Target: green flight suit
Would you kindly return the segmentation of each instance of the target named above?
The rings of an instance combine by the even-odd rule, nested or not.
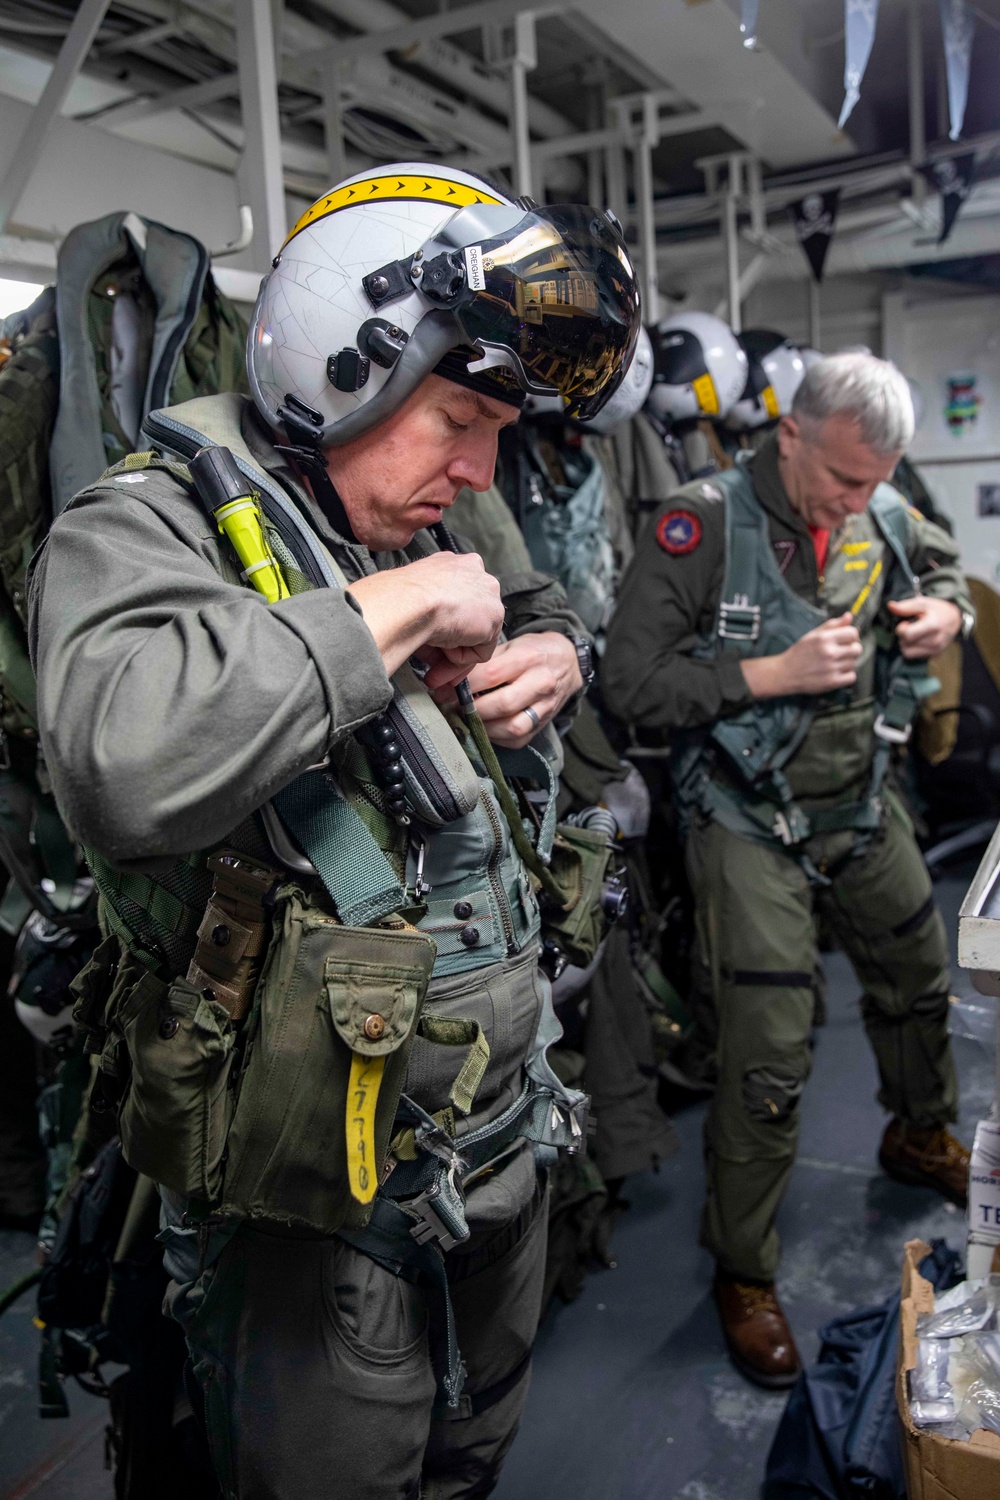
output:
[[[257,809],[387,706],[392,690],[378,649],[351,594],[335,588],[307,589],[271,606],[239,581],[229,547],[173,472],[124,468],[83,491],[57,520],[32,570],[30,640],[38,675],[40,732],[61,810],[73,832],[122,877],[195,878],[204,866],[199,851],[231,845],[239,828],[259,841],[248,852],[274,864]],[[545,1198],[530,1142],[522,1139],[468,1194],[469,1239],[446,1267],[468,1377],[459,1407],[445,1417],[435,1406],[434,1331],[424,1293],[338,1235],[298,1232],[292,1221],[244,1219],[202,1239],[183,1219],[188,1199],[163,1188],[163,1234],[172,1312],[184,1327],[205,1401],[213,1456],[226,1500],[297,1494],[349,1500],[397,1500],[419,1494],[441,1500],[489,1493],[516,1429],[529,1383],[529,1361],[543,1287]],[[503,960],[432,978],[425,1009],[446,1020],[479,1017],[490,1054],[466,1125],[496,1118],[521,1092],[549,996],[534,938]],[[240,405],[239,434],[260,470],[288,493],[349,577],[399,566],[433,550],[429,534],[420,532],[404,552],[375,555],[338,535],[282,457],[248,401]],[[504,592],[507,635],[551,629],[574,635],[583,628],[553,580],[523,571]],[[406,1089],[430,1113],[441,1110],[457,1065],[421,1035],[409,1055]],[[183,924],[157,948],[169,975],[185,975],[196,932]],[[170,982],[164,975],[129,980],[128,959],[117,955],[112,967],[132,989],[127,1003],[146,1007],[143,986]]]
[[[686,860],[697,905],[697,968],[711,994],[717,1034],[719,1076],[706,1127],[708,1191],[701,1238],[727,1271],[748,1279],[772,1280],[780,1257],[774,1221],[794,1160],[798,1131],[798,1101],[809,1073],[816,907],[827,917],[863,985],[862,1012],[880,1073],[879,1101],[893,1114],[916,1125],[941,1125],[955,1118],[956,1086],[948,1039],[948,956],[944,929],[912,830],[898,801],[888,792],[878,833],[868,841],[852,829],[814,835],[805,851],[830,884],[811,885],[802,865],[781,846],[746,838],[705,813],[695,813],[686,840]],[[736,651],[713,657],[694,654],[713,634],[725,573],[725,504],[710,479],[682,488],[661,514],[681,508],[694,520],[695,545],[683,554],[652,545],[640,550],[625,583],[611,631],[602,682],[608,704],[621,718],[667,734],[736,713],[751,701]],[[848,522],[831,540],[825,575],[819,578],[812,539],[783,491],[773,438],[748,465],[755,494],[766,514],[769,539],[786,582],[796,595],[833,616],[854,602],[864,647],[855,706],[818,715],[801,749],[784,768],[806,813],[857,800],[867,784],[875,741],[863,694],[870,691],[874,627],[881,616],[877,534],[867,515]],[[906,552],[924,591],[970,608],[955,545],[946,534],[911,511]]]

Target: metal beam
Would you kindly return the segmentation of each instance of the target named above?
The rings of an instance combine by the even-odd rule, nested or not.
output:
[[[635,138],[633,147],[636,170],[635,180],[642,280],[642,296],[643,318],[646,323],[656,323],[659,319],[659,300],[657,273],[652,152],[657,139],[657,104],[653,95],[649,94],[645,98],[642,126]]]
[[[367,54],[401,50],[420,42],[477,29],[488,23],[512,21],[525,12],[525,0],[482,0],[482,3],[465,5],[386,29],[338,41],[338,54],[343,59]],[[544,0],[532,8],[536,17],[561,13],[566,7],[569,0]]]
[[[240,75],[234,72],[184,88],[149,97],[141,97],[127,100],[118,105],[112,105],[101,112],[100,119],[102,126],[106,124],[116,125],[176,110],[199,108],[227,97],[237,97],[240,93]]]
[[[336,62],[332,61],[321,75],[324,99],[324,122],[329,181],[331,186],[340,182],[348,175],[344,131],[342,88],[340,72]]]
[[[15,149],[0,189],[0,234],[4,230],[19,202],[36,166],[49,132],[90,49],[104,18],[110,0],[82,0],[70,27],[43,92]]]
[[[821,346],[821,318],[820,285],[811,274],[808,280],[808,339],[810,347],[819,350]]]
[[[179,20],[162,22],[147,28],[116,39],[98,48],[100,57],[104,59],[124,53],[141,50],[172,38],[182,32],[183,26]]]
[[[235,0],[233,11],[237,37],[242,114],[245,140],[244,154],[238,174],[243,202],[249,202],[253,217],[253,256],[255,269],[266,270],[283,241],[287,225],[281,155],[281,141],[278,109],[276,55],[273,16],[270,0]]]
[[[510,64],[511,100],[511,113],[510,124],[512,140],[515,190],[518,196],[532,196],[532,162],[528,112],[527,74],[537,66],[537,53],[534,13],[522,12],[515,17],[515,45]]]
[[[913,195],[917,205],[922,205],[926,195],[927,183],[919,169],[926,162],[926,129],[924,93],[923,15],[920,0],[910,0],[908,15],[908,75],[909,143],[910,165],[914,169],[913,184]]]

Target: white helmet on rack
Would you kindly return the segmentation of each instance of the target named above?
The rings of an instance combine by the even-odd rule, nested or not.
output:
[[[674,315],[662,321],[652,331],[655,361],[654,380],[648,403],[654,415],[665,421],[705,417],[722,418],[740,396],[747,379],[747,358],[729,327],[713,315],[702,312],[689,312]]]
[[[800,345],[794,346],[802,359],[805,371],[808,372],[817,362],[825,357],[822,352],[810,346]]]
[[[585,430],[600,436],[610,435],[618,428],[638,415],[647,401],[653,383],[654,371],[654,355],[652,341],[644,326],[640,331],[631,361],[618,388],[595,417],[582,424]]]
[[[748,358],[749,366],[745,388],[727,416],[726,425],[735,430],[750,430],[762,427],[790,413],[794,396],[806,372],[806,365],[801,352],[779,333],[762,329],[745,331],[739,335],[739,341]]]
[[[515,201],[474,174],[419,162],[395,164],[352,175],[321,198],[295,224],[261,287],[248,336],[248,370],[253,398],[269,425],[314,448],[346,442],[386,420],[444,359],[440,373],[519,405],[525,393],[561,393],[569,416],[593,416],[615,391],[630,357],[639,329],[639,286],[615,217],[578,204],[538,207],[526,198]]]

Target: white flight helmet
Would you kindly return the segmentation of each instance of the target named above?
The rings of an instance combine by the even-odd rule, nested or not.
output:
[[[746,356],[729,327],[713,315],[702,312],[687,312],[666,318],[652,330],[655,366],[649,405],[654,415],[667,422],[701,417],[722,418],[739,397],[746,383],[748,365]]]
[[[261,287],[248,336],[248,371],[254,400],[269,425],[314,448],[348,441],[384,421],[448,355],[444,373],[519,405],[524,392],[548,395],[554,387],[566,401],[567,416],[593,416],[618,386],[639,331],[639,296],[636,277],[616,219],[594,208],[573,204],[540,208],[526,198],[515,202],[474,174],[419,162],[392,164],[353,175],[319,199],[294,226]]]
[[[805,374],[805,364],[801,352],[779,333],[762,329],[745,331],[739,335],[739,342],[747,355],[749,364],[747,381],[742,394],[727,416],[726,425],[736,431],[760,428],[790,412],[795,393]]]
[[[582,424],[586,431],[601,436],[607,436],[639,414],[648,399],[654,376],[654,355],[652,341],[644,326],[640,331],[632,358],[621,384],[595,417]]]
[[[802,359],[806,373],[818,362],[825,357],[822,352],[810,346],[802,345],[796,345],[794,346]]]

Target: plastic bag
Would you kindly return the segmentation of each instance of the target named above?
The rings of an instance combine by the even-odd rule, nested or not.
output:
[[[918,1340],[916,1368],[909,1373],[910,1393],[910,1414],[917,1427],[936,1426],[955,1420],[956,1412],[953,1390],[948,1377],[952,1340],[924,1336]]]
[[[947,1292],[935,1297],[934,1312],[920,1315],[917,1320],[917,1334],[920,1339],[947,1339],[982,1331],[995,1331],[997,1327],[997,1308],[1000,1301],[1000,1275],[993,1274],[979,1281],[965,1281]]]

